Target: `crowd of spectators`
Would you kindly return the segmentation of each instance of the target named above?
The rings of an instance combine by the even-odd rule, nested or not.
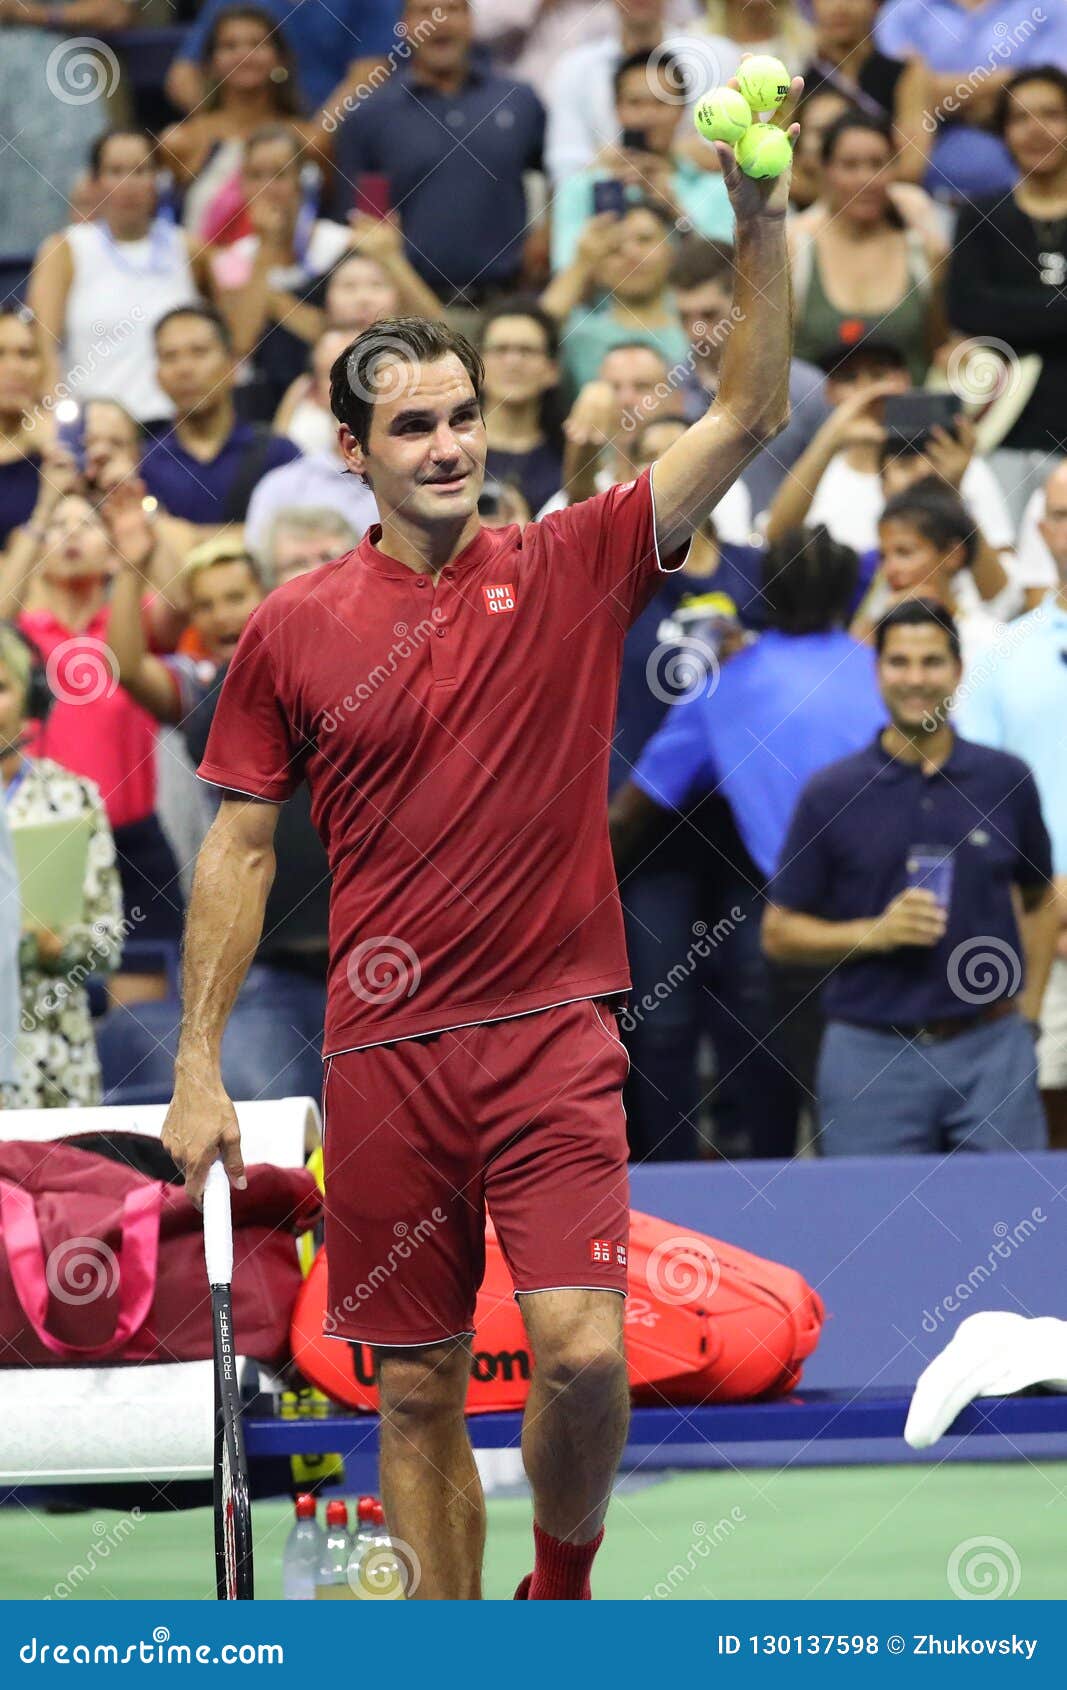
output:
[[[488,451],[483,520],[521,524],[640,475],[712,404],[734,315],[733,217],[715,152],[692,125],[694,103],[752,52],[775,52],[806,77],[788,226],[795,323],[788,429],[754,457],[626,638],[608,798],[634,987],[619,1024],[633,1063],[625,1097],[635,1158],[1067,1147],[1067,436],[1057,413],[1067,365],[1067,10],[1015,0],[261,0],[192,6],[147,128],[125,65],[124,29],[166,22],[124,0],[0,0],[3,253],[33,255],[0,307],[0,1080],[6,1106],[82,1106],[122,1092],[96,1055],[99,1020],[169,1001],[191,869],[219,796],[194,778],[227,664],[254,609],[276,586],[351,549],[377,519],[372,489],[343,470],[329,404],[330,365],[358,332],[397,315],[445,317],[480,348]],[[319,1093],[330,874],[303,788],[284,807],[264,936],[226,1035],[223,1073],[235,1098]],[[20,920],[15,859],[21,826],[84,816],[91,836],[79,919],[58,931]],[[63,59],[90,40],[79,84]]]

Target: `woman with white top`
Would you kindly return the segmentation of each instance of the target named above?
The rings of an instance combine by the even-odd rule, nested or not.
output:
[[[119,400],[141,424],[151,425],[168,419],[174,409],[156,382],[153,328],[173,308],[197,301],[199,292],[209,292],[211,282],[202,259],[193,253],[187,236],[158,211],[155,146],[150,137],[139,131],[117,130],[104,135],[91,149],[90,172],[100,197],[98,215],[93,221],[73,224],[46,240],[39,250],[29,284],[28,305],[43,329],[46,346],[62,348],[54,373],[67,395],[84,404],[90,397]]]

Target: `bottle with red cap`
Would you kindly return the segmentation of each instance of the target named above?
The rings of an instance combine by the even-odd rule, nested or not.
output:
[[[368,1498],[367,1518],[369,1529],[367,1541],[359,1565],[359,1577],[352,1582],[356,1595],[365,1599],[403,1599],[406,1595],[405,1571],[397,1555],[386,1527],[383,1507],[379,1499]]]
[[[319,1563],[315,1592],[318,1599],[348,1598],[351,1594],[348,1582],[348,1564],[352,1546],[348,1528],[348,1509],[343,1499],[332,1499],[327,1503],[326,1518],[326,1536]]]
[[[283,1594],[286,1599],[306,1600],[315,1598],[317,1575],[325,1544],[325,1535],[316,1518],[317,1506],[315,1497],[309,1493],[302,1493],[295,1498],[295,1521],[283,1550]]]

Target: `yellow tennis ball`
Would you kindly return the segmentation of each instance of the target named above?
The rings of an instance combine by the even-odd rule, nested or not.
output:
[[[758,123],[751,126],[734,148],[735,158],[742,171],[751,178],[773,178],[781,174],[789,165],[792,151],[788,137],[785,132],[776,126]]]
[[[739,92],[728,87],[718,87],[698,103],[694,115],[695,127],[706,139],[735,145],[752,123],[752,114],[747,102]]]
[[[737,72],[737,79],[740,91],[753,113],[775,112],[789,93],[790,75],[784,64],[776,58],[768,55],[753,55],[742,61]]]

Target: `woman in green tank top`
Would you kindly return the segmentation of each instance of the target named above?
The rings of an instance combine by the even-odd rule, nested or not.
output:
[[[863,339],[893,346],[905,357],[913,384],[921,384],[942,330],[938,270],[945,248],[930,231],[905,227],[889,195],[894,153],[888,124],[864,115],[847,114],[830,126],[822,142],[822,191],[818,202],[791,230],[796,319],[795,356],[823,365]]]

